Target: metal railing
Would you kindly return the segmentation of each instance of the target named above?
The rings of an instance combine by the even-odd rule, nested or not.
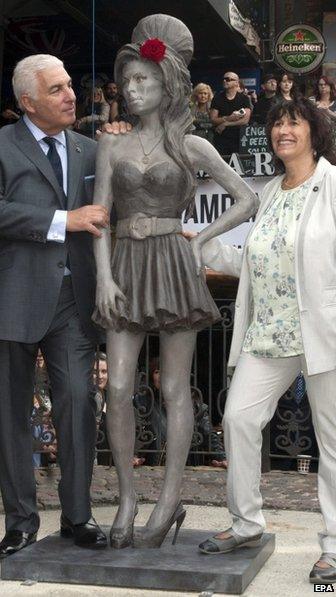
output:
[[[231,374],[227,367],[227,359],[231,341],[234,315],[234,299],[218,299],[216,302],[222,317],[218,323],[199,332],[192,369],[191,384],[194,413],[194,431],[187,464],[192,465],[207,464],[212,460],[224,460],[223,435],[221,425]],[[305,453],[317,458],[317,447],[312,424],[309,404],[304,390],[299,394],[294,383],[280,399],[275,415],[264,433],[263,462],[263,470],[270,470],[271,459],[284,460],[295,460],[298,454]],[[149,381],[149,366],[151,358],[159,354],[159,334],[152,333],[147,335],[139,360],[139,375],[134,400],[136,427],[135,454],[145,457],[145,464],[163,464],[165,457],[165,410],[163,396],[154,390]],[[36,414],[34,425],[34,451],[46,453],[55,438],[51,422],[41,411]],[[99,426],[96,446],[98,463],[105,464],[113,463],[106,436],[104,419]]]

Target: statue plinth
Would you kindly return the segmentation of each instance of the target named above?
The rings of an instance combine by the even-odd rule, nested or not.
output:
[[[78,548],[70,541],[60,537],[58,533],[52,534],[14,555],[3,560],[1,564],[1,579],[6,580],[34,580],[40,582],[48,582],[145,589],[156,589],[176,591],[194,591],[199,592],[209,590],[222,593],[241,594],[256,575],[273,552],[275,545],[275,535],[265,534],[259,547],[252,548],[244,547],[232,553],[208,556],[198,552],[197,545],[213,534],[212,531],[181,529],[176,546],[171,545],[173,530],[168,536],[160,549],[138,549],[128,548],[117,550],[109,548],[102,550],[94,550]],[[108,536],[109,527],[103,529]]]

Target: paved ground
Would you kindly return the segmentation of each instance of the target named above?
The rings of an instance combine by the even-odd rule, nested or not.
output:
[[[244,593],[244,597],[314,597],[313,586],[308,583],[307,578],[310,568],[319,555],[316,534],[321,525],[320,514],[312,512],[280,511],[269,510],[265,512],[269,531],[276,533],[276,550]],[[0,581],[0,597],[93,597],[152,597],[197,597],[198,593],[135,590],[90,586],[41,583],[27,586],[15,581]],[[229,519],[226,509],[212,506],[191,506],[187,507],[185,526],[189,528],[217,529],[228,525]],[[51,510],[41,513],[41,537],[58,529],[59,511]],[[101,524],[110,524],[116,509],[110,506],[95,508],[94,515]],[[149,515],[151,505],[141,505],[137,521],[139,525],[143,524]],[[0,516],[0,532],[3,533],[4,521]]]
[[[262,490],[265,508],[309,511],[314,512],[319,511],[316,489],[317,478],[315,473],[301,475],[296,472],[273,471],[262,475]],[[188,467],[185,472],[183,491],[184,504],[222,506],[226,505],[225,496],[226,471],[209,467]],[[95,505],[117,504],[118,500],[118,487],[115,469],[103,466],[95,466],[92,488],[92,500]],[[141,467],[135,470],[136,487],[139,501],[150,503],[156,501],[161,487],[164,468],[160,467]],[[58,468],[50,468],[45,470],[37,470],[36,475],[39,508],[44,509],[59,508],[57,489],[59,474]],[[0,501],[0,512],[2,511]]]
[[[259,574],[244,593],[245,597],[306,597],[314,594],[313,587],[307,580],[310,568],[319,555],[316,533],[321,527],[316,491],[316,474],[301,475],[295,472],[273,471],[262,476],[262,490],[265,502],[268,530],[276,533],[276,550]],[[188,514],[185,524],[186,528],[209,529],[217,530],[229,526],[229,519],[225,504],[225,487],[226,471],[203,467],[186,469],[182,501],[187,505]],[[0,597],[88,597],[93,595],[99,597],[195,597],[198,593],[185,593],[120,589],[108,587],[90,587],[40,583],[29,586],[13,581],[0,581]],[[58,468],[52,468],[45,471],[37,471],[36,475],[39,505],[41,510],[41,525],[40,538],[58,529],[59,519],[57,488],[59,473]],[[109,525],[113,519],[116,507],[105,504],[117,503],[117,482],[114,469],[100,466],[95,468],[92,490],[92,496],[95,507],[94,513],[99,523]],[[143,467],[135,471],[137,491],[141,505],[136,524],[142,525],[148,517],[151,507],[149,503],[156,500],[163,476],[163,469],[158,468]],[[0,533],[4,531],[4,517],[0,515]]]

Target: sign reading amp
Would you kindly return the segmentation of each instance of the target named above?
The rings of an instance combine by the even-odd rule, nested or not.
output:
[[[275,58],[280,67],[290,72],[298,74],[308,73],[317,69],[323,60],[326,49],[325,41],[320,31],[312,26],[306,25],[293,25],[280,33],[276,40],[274,50]]]

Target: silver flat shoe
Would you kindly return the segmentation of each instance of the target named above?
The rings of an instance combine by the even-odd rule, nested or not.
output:
[[[329,553],[323,553],[319,559],[319,560],[329,564],[329,568],[321,568],[315,564],[312,569],[310,573],[309,579],[310,583],[318,583],[316,584],[325,583],[336,583],[336,555]]]
[[[240,547],[255,547],[260,545],[260,541],[263,535],[263,533],[250,537],[246,537],[238,536],[231,528],[226,531],[232,533],[231,536],[225,539],[219,539],[215,536],[212,537],[203,542],[198,546],[201,552],[209,555],[213,555],[223,553],[228,553]]]

